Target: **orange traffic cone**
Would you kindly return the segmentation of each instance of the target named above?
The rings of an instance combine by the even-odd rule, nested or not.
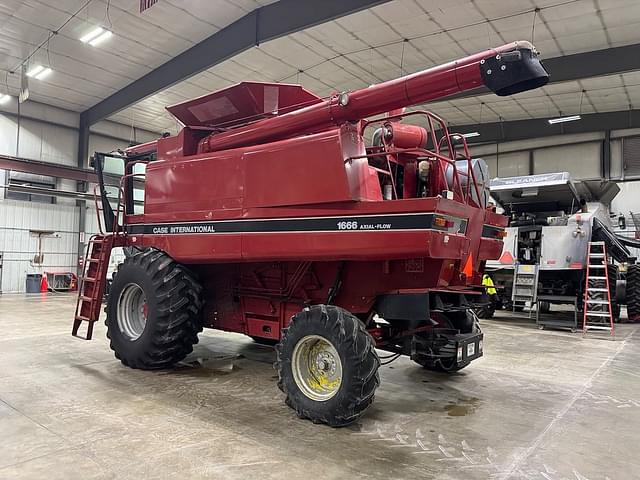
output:
[[[42,275],[41,280],[40,291],[43,292],[47,292],[48,290],[48,288],[47,275],[45,271]]]
[[[473,275],[473,255],[469,254],[465,265],[463,269],[463,273],[466,275],[467,279],[471,279]]]

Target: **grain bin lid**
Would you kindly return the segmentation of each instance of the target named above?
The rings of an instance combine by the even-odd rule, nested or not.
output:
[[[265,118],[279,115],[320,102],[321,98],[303,88],[299,85],[255,82],[243,82],[234,86],[188,101],[167,107],[168,111],[184,125],[194,127],[210,127],[226,129],[250,123]]]

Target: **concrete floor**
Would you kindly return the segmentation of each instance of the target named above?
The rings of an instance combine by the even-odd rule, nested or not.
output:
[[[197,479],[412,479],[498,479],[583,480],[640,478],[640,335],[637,325],[620,325],[614,341],[557,331],[538,331],[529,321],[507,317],[484,322],[486,355],[464,371],[449,377],[425,371],[404,358],[380,369],[382,382],[373,405],[357,425],[336,430],[297,419],[276,387],[273,352],[240,335],[206,332],[188,362],[202,361],[200,368],[186,364],[173,371],[147,372],[127,369],[113,358],[100,323],[93,341],[85,342],[69,336],[74,300],[71,296],[49,294],[46,298],[0,295],[0,479]]]

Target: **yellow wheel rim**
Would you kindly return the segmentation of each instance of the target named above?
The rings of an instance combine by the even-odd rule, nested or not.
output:
[[[295,346],[292,358],[292,369],[294,380],[301,391],[309,398],[316,401],[326,401],[336,395],[340,388],[343,372],[340,357],[332,343],[325,338],[317,335],[310,335],[302,338]]]

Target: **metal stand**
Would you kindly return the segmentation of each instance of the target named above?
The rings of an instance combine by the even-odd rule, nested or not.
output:
[[[578,320],[577,305],[578,301],[577,297],[573,296],[545,295],[539,295],[537,299],[536,314],[536,324],[540,330],[546,327],[568,329],[573,333],[577,331],[578,327]],[[545,315],[544,317],[540,318],[540,302],[546,301],[552,304],[570,304],[574,306],[574,310],[573,321],[549,315]]]

